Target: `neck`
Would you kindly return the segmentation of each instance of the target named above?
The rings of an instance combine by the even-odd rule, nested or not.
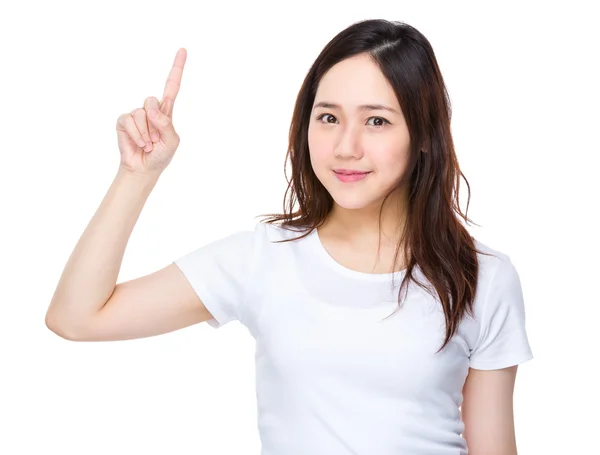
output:
[[[352,243],[361,244],[377,244],[381,233],[381,242],[386,243],[397,244],[405,221],[405,210],[407,206],[406,191],[391,194],[386,201],[382,209],[382,201],[367,207],[359,209],[347,209],[340,206],[335,203],[322,228],[338,237],[343,238]],[[381,212],[381,225],[380,221],[380,210]]]

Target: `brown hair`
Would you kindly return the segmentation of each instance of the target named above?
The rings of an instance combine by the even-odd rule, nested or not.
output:
[[[338,34],[326,45],[309,70],[298,93],[289,132],[289,144],[285,162],[291,161],[292,179],[288,178],[284,164],[284,172],[288,185],[284,198],[283,213],[262,215],[268,224],[280,223],[282,228],[307,227],[308,233],[289,241],[303,238],[323,223],[333,206],[333,199],[315,175],[310,162],[308,143],[308,127],[318,85],[324,74],[338,62],[356,55],[369,53],[393,88],[402,110],[410,135],[410,158],[405,181],[400,182],[395,189],[404,184],[409,185],[406,218],[394,259],[396,261],[402,247],[406,261],[406,268],[399,295],[410,279],[430,293],[429,289],[412,276],[413,268],[418,267],[437,292],[445,315],[446,329],[445,341],[438,351],[444,348],[456,332],[465,312],[473,316],[473,303],[477,286],[479,267],[477,253],[484,253],[476,249],[474,240],[458,219],[457,214],[468,223],[473,221],[460,211],[459,198],[460,177],[464,177],[469,193],[467,212],[470,198],[470,185],[460,169],[454,148],[450,127],[451,111],[450,100],[430,42],[418,30],[402,22],[382,20],[365,20],[353,24]]]

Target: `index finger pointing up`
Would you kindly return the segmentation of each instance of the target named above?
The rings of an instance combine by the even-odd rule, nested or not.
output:
[[[160,104],[161,110],[167,116],[172,117],[174,103],[180,87],[183,71],[187,56],[187,52],[185,48],[180,48],[177,53],[171,70],[167,79],[162,100]],[[170,103],[166,101],[170,99]]]

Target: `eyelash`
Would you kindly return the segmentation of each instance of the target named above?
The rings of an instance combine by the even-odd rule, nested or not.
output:
[[[382,117],[374,116],[375,117],[371,117],[367,120],[376,119],[380,119],[384,121],[384,125],[371,125],[378,129],[382,128],[387,125],[392,125],[389,121]],[[322,123],[329,124],[328,122],[322,122],[321,119],[325,116],[329,115],[335,118],[336,117],[331,114],[327,113],[323,113],[325,114],[322,114],[317,117],[317,121],[321,121]]]

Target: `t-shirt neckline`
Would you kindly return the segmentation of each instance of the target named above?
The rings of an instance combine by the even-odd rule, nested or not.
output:
[[[391,273],[371,273],[356,271],[345,266],[336,261],[329,253],[322,244],[317,228],[314,228],[312,232],[308,235],[308,239],[319,260],[335,271],[343,275],[360,280],[379,282],[391,281],[394,278],[402,277],[405,273],[405,269]]]

